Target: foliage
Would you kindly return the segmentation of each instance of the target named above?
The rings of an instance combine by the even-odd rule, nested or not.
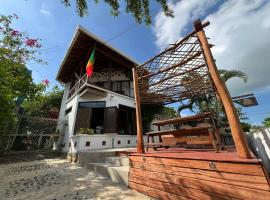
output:
[[[175,118],[180,117],[179,113],[176,112],[174,108],[170,107],[163,107],[162,112],[162,113],[166,114],[171,118]]]
[[[158,114],[162,112],[164,107],[163,105],[159,104],[142,104],[141,109],[141,113],[144,132],[146,132],[150,130],[150,125],[154,118],[155,114]]]
[[[60,87],[55,86],[51,89],[53,90],[47,92],[48,84],[41,83],[36,85],[36,90],[32,97],[26,100],[23,104],[23,108],[25,112],[28,116],[34,116],[52,118],[57,118],[60,109],[63,93],[64,92],[58,88]]]
[[[236,78],[236,77],[241,79],[245,82],[247,82],[248,78],[247,74],[241,71],[237,70],[231,70],[221,69],[220,68],[219,73],[223,81],[226,82],[232,78]]]
[[[270,118],[265,118],[263,122],[265,128],[270,128]]]
[[[149,0],[125,0],[126,5],[125,7],[126,13],[131,13],[135,19],[137,23],[141,23],[144,22],[147,24],[151,24],[152,21],[150,13],[150,9],[149,5],[151,1]],[[76,10],[79,16],[82,17],[87,15],[88,13],[88,4],[87,0],[76,0]],[[105,0],[103,1],[111,7],[111,14],[114,16],[118,16],[120,13],[120,4],[119,0]],[[167,3],[167,0],[156,0],[157,3],[161,5],[163,11],[166,16],[173,17],[173,12],[169,7]],[[62,0],[62,2],[66,7],[70,7],[71,5],[71,0]],[[95,4],[99,2],[99,0],[95,0]]]
[[[251,126],[250,124],[245,122],[241,122],[241,126],[244,132],[250,132]]]
[[[94,133],[94,129],[88,128],[80,128],[79,131],[76,132],[76,134],[84,134],[93,135]]]
[[[211,112],[215,114],[218,118],[218,119],[224,123],[224,125],[228,124],[228,121],[222,104],[215,96],[208,94],[210,95],[195,96],[189,99],[187,104],[182,102],[182,104],[178,109],[178,113],[187,108],[193,112],[201,113],[204,112]],[[222,80],[225,82],[231,79],[236,77],[241,79],[245,82],[247,81],[248,77],[245,73],[237,70],[230,70],[221,69],[219,72]],[[241,107],[237,107],[236,109],[239,116],[240,121],[244,122],[248,119],[247,114],[243,112]],[[196,80],[200,79],[199,78],[197,74],[196,75]]]
[[[32,61],[43,62],[38,57],[38,50],[41,46],[39,40],[37,39],[30,38],[26,32],[22,32],[11,28],[12,21],[19,18],[16,14],[7,16],[0,15],[0,100],[1,104],[0,117],[0,131],[3,133],[7,125],[14,123],[15,119],[15,108],[21,103],[23,99],[30,97],[33,92],[35,85],[32,80],[31,73],[26,66],[27,61]]]

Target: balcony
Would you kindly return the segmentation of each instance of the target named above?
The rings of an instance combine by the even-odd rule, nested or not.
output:
[[[104,91],[110,91],[126,96],[130,97],[134,97],[133,88],[132,84],[130,84],[130,81],[112,81],[112,85],[111,89],[108,89],[108,82],[102,82],[102,84],[98,83],[94,83],[90,81],[92,80],[88,78],[86,74],[81,78],[75,84],[70,90],[68,97],[68,99],[70,99],[74,97],[77,93],[82,91],[84,89],[90,87],[88,88],[96,89],[94,90],[100,89]]]

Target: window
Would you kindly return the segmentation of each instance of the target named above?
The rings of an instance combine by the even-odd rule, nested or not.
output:
[[[102,141],[102,146],[105,146],[106,145],[106,141]]]
[[[75,141],[74,146],[75,148],[77,145],[77,141]]]
[[[72,110],[72,107],[69,108],[65,110],[65,115],[69,114]]]
[[[118,139],[117,144],[120,145],[121,143],[120,139],[119,141]]]
[[[85,147],[86,146],[90,146],[90,141],[86,141]]]
[[[127,144],[130,144],[130,140],[129,141],[128,139]]]
[[[113,82],[113,91],[117,92],[121,91],[121,82]]]
[[[80,102],[79,104],[79,108],[101,108],[106,107],[106,102],[104,101],[94,101],[90,102]]]
[[[112,84],[113,88],[112,86],[112,91],[114,91],[114,92],[128,96],[130,96],[130,82],[128,81],[113,81]]]

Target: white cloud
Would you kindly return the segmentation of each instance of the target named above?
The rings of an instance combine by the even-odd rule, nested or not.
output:
[[[238,79],[233,79],[228,82],[228,87],[232,95],[240,95],[244,93],[266,89],[270,89],[270,83],[269,79],[270,69],[270,55],[269,57],[270,42],[269,38],[270,34],[270,2],[262,0],[229,0],[219,6],[218,10],[214,11],[210,15],[206,16],[204,20],[209,20],[211,24],[205,29],[207,36],[211,38],[210,43],[217,45],[212,48],[213,53],[219,68],[240,70],[248,74],[249,79],[246,84]],[[156,38],[156,44],[160,49],[182,37],[187,31],[186,29],[191,27],[194,19],[204,16],[210,7],[214,5],[214,2],[210,0],[192,0],[188,1],[181,1],[174,6],[175,19],[165,17],[162,13],[157,15],[153,28]]]
[[[181,1],[175,4],[172,8],[174,11],[175,18],[169,18],[165,16],[162,12],[157,15],[155,19],[153,30],[155,34],[157,39],[156,41],[156,45],[161,49],[163,49],[169,45],[167,44],[173,43],[181,37],[183,37],[188,25],[189,25],[193,22],[192,21],[204,14],[206,8],[207,8],[213,5],[215,1],[213,0],[191,0],[187,1]]]
[[[47,7],[48,7],[46,3],[44,1],[41,5],[40,13],[46,15],[51,15],[51,13],[48,9]]]
[[[40,13],[47,15],[51,15],[51,12],[47,10],[41,9],[40,8]]]

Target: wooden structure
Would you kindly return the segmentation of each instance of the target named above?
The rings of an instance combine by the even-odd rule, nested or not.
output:
[[[160,199],[195,199],[200,200],[205,199],[209,200],[232,199],[269,200],[270,194],[269,179],[260,161],[255,158],[249,159],[239,158],[234,150],[230,149],[217,153],[212,150],[198,149],[194,150],[180,149],[171,149],[150,152],[143,154],[130,154],[129,187],[147,195]]]
[[[260,161],[253,156],[249,149],[244,135],[240,125],[240,122],[228,90],[220,77],[206,37],[203,28],[210,24],[208,23],[203,24],[198,20],[194,22],[194,31],[189,34],[170,48],[159,54],[143,64],[133,69],[134,93],[136,104],[137,130],[137,153],[130,154],[129,187],[145,194],[161,199],[269,199],[270,195],[269,178]],[[235,147],[231,148],[227,147],[217,153],[214,149],[194,149],[172,148],[166,149],[162,148],[157,151],[152,151],[144,152],[144,146],[142,138],[142,126],[140,106],[141,103],[158,103],[167,104],[180,101],[202,95],[207,95],[213,98],[217,97],[222,101],[231,129]],[[176,135],[187,134],[193,134],[197,135],[202,130],[210,136],[214,146],[220,146],[220,139],[213,134],[209,130],[217,127],[213,126],[211,127],[197,127],[190,130],[184,129],[185,130],[158,131],[148,135],[166,135],[171,133]],[[159,126],[168,123],[173,123],[176,121],[187,120],[184,118],[164,121],[155,124]]]
[[[138,75],[138,80],[134,79],[134,87],[137,106],[142,102],[147,103],[165,103],[165,104],[182,101],[197,96],[206,95],[219,96],[225,109],[235,143],[238,155],[243,158],[251,158],[251,157],[236,111],[229,93],[224,82],[221,80],[206,37],[203,28],[209,24],[209,23],[202,25],[200,21],[195,21],[194,26],[195,30],[172,47],[159,54],[145,63],[137,67],[133,71],[135,79]],[[140,125],[141,123],[138,110],[137,115],[137,120]],[[138,135],[142,133],[139,125],[138,130]],[[137,146],[143,147],[143,143]],[[137,150],[141,152],[143,150],[139,149]]]
[[[147,135],[147,145],[146,143],[147,149],[152,146],[155,150],[158,147],[164,147],[168,148],[170,146],[176,146],[178,143],[190,145],[207,145],[212,144],[217,153],[223,146],[221,138],[220,140],[219,128],[215,119],[212,113],[208,112],[209,113],[203,113],[198,115],[178,118],[160,121],[152,123],[158,127],[158,131],[148,132]],[[169,124],[177,124],[184,123],[187,122],[196,122],[195,127],[182,128],[184,127],[180,125],[180,129],[177,129],[160,131],[162,126]],[[159,143],[155,143],[154,136],[159,136]],[[150,138],[152,139],[151,144],[150,142]]]

